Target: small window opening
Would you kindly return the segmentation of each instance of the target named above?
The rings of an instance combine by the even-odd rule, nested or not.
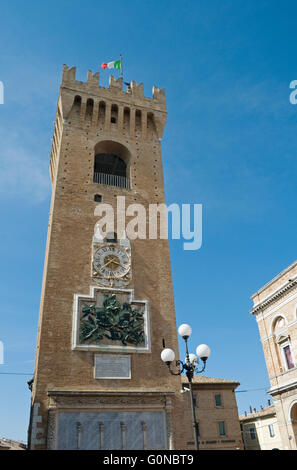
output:
[[[113,232],[109,232],[106,237],[106,242],[109,243],[116,243],[117,241],[117,234]]]
[[[256,433],[256,429],[255,427],[251,427],[249,428],[250,436],[251,440],[255,440],[257,435]]]
[[[289,345],[286,345],[283,349],[286,361],[287,369],[291,369],[294,368],[294,364],[292,358],[291,350]]]
[[[225,423],[226,422],[223,421],[219,422],[219,432],[220,436],[226,436],[226,430]]]
[[[216,407],[222,407],[222,399],[221,394],[215,394],[215,403]]]
[[[97,193],[94,197],[94,201],[97,202],[102,202],[102,196],[98,194]]]

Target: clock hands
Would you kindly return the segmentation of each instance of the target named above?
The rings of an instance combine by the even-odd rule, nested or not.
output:
[[[110,260],[114,262],[113,263],[118,265],[121,266],[121,263],[117,262],[116,259],[114,259]]]
[[[129,276],[128,275],[130,268],[129,258],[126,253],[126,250],[120,250],[116,251],[107,247],[102,247],[105,249],[99,248],[96,252],[93,263],[94,268],[98,275],[107,281],[110,280],[111,283],[116,282],[124,284],[127,280],[125,276]],[[112,286],[116,284],[110,284]]]
[[[117,265],[121,266],[121,264],[117,262],[115,258],[112,258],[100,268],[101,270],[105,267],[109,265],[111,263],[117,264]]]
[[[102,270],[102,269],[110,264],[113,260],[109,260],[108,262],[103,265],[100,269]]]

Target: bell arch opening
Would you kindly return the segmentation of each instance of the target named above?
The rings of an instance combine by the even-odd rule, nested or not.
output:
[[[128,149],[120,143],[112,141],[102,141],[95,146],[94,153],[94,177],[93,181],[96,183],[130,189],[129,171],[130,157],[130,153]]]

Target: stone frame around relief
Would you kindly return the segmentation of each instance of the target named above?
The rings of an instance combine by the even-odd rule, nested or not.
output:
[[[131,353],[129,352],[138,353],[151,353],[150,329],[149,308],[149,302],[146,300],[140,300],[134,299],[134,289],[116,288],[112,288],[96,286],[90,286],[90,294],[86,295],[74,294],[73,314],[72,337],[72,350],[77,350],[98,352],[101,351],[108,352]],[[127,294],[130,303],[143,304],[144,308],[144,339],[145,337],[144,345],[140,346],[130,346],[105,344],[101,345],[85,344],[81,344],[79,339],[80,319],[80,314],[79,303],[80,299],[93,302],[96,301],[96,292],[103,292],[118,294]]]

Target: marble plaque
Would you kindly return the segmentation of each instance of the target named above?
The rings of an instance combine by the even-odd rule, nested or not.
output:
[[[166,419],[164,411],[153,411],[123,412],[60,412],[58,418],[57,450],[75,450],[79,449],[84,450],[120,450],[124,449],[131,450],[153,449],[160,450],[168,449],[166,431]]]
[[[95,354],[94,359],[94,375],[95,379],[102,379],[100,378],[109,379],[131,379],[131,360],[130,356],[126,355],[122,355],[114,354],[113,355],[107,354]]]

